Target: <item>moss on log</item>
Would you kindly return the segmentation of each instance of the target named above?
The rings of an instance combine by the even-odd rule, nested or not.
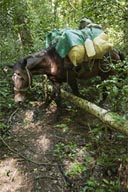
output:
[[[101,121],[109,126],[110,126],[110,128],[114,129],[126,135],[128,135],[128,121],[123,119],[123,117],[113,112],[110,112],[90,102],[86,100],[73,95],[63,90],[61,90],[61,94],[63,98],[65,98],[69,100],[78,107],[83,109],[86,110],[86,111],[100,119]]]

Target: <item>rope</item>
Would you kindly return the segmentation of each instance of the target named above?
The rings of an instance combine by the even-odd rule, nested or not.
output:
[[[31,88],[32,80],[32,75],[28,69],[27,66],[25,68],[28,76],[29,84],[30,89]]]

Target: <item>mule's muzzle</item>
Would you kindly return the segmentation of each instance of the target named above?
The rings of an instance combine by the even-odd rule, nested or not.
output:
[[[19,104],[21,104],[25,102],[25,95],[20,93],[16,93],[18,94],[15,94],[14,101]]]

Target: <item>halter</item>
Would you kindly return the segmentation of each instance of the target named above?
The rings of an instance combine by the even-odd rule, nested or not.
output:
[[[30,71],[28,69],[26,65],[25,69],[28,77],[28,83],[29,81],[28,87],[20,89],[19,87],[19,89],[15,87],[14,86],[14,91],[26,92],[31,86],[32,82],[32,75]],[[13,76],[16,76],[17,74],[15,72]]]

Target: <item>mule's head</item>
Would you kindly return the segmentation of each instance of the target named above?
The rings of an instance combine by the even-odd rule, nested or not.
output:
[[[14,99],[16,103],[23,103],[25,100],[26,92],[27,90],[30,86],[32,82],[32,79],[31,74],[27,67],[27,59],[22,59],[24,60],[21,60],[13,66],[13,70],[14,72],[12,78],[14,86],[14,95],[15,93]]]

